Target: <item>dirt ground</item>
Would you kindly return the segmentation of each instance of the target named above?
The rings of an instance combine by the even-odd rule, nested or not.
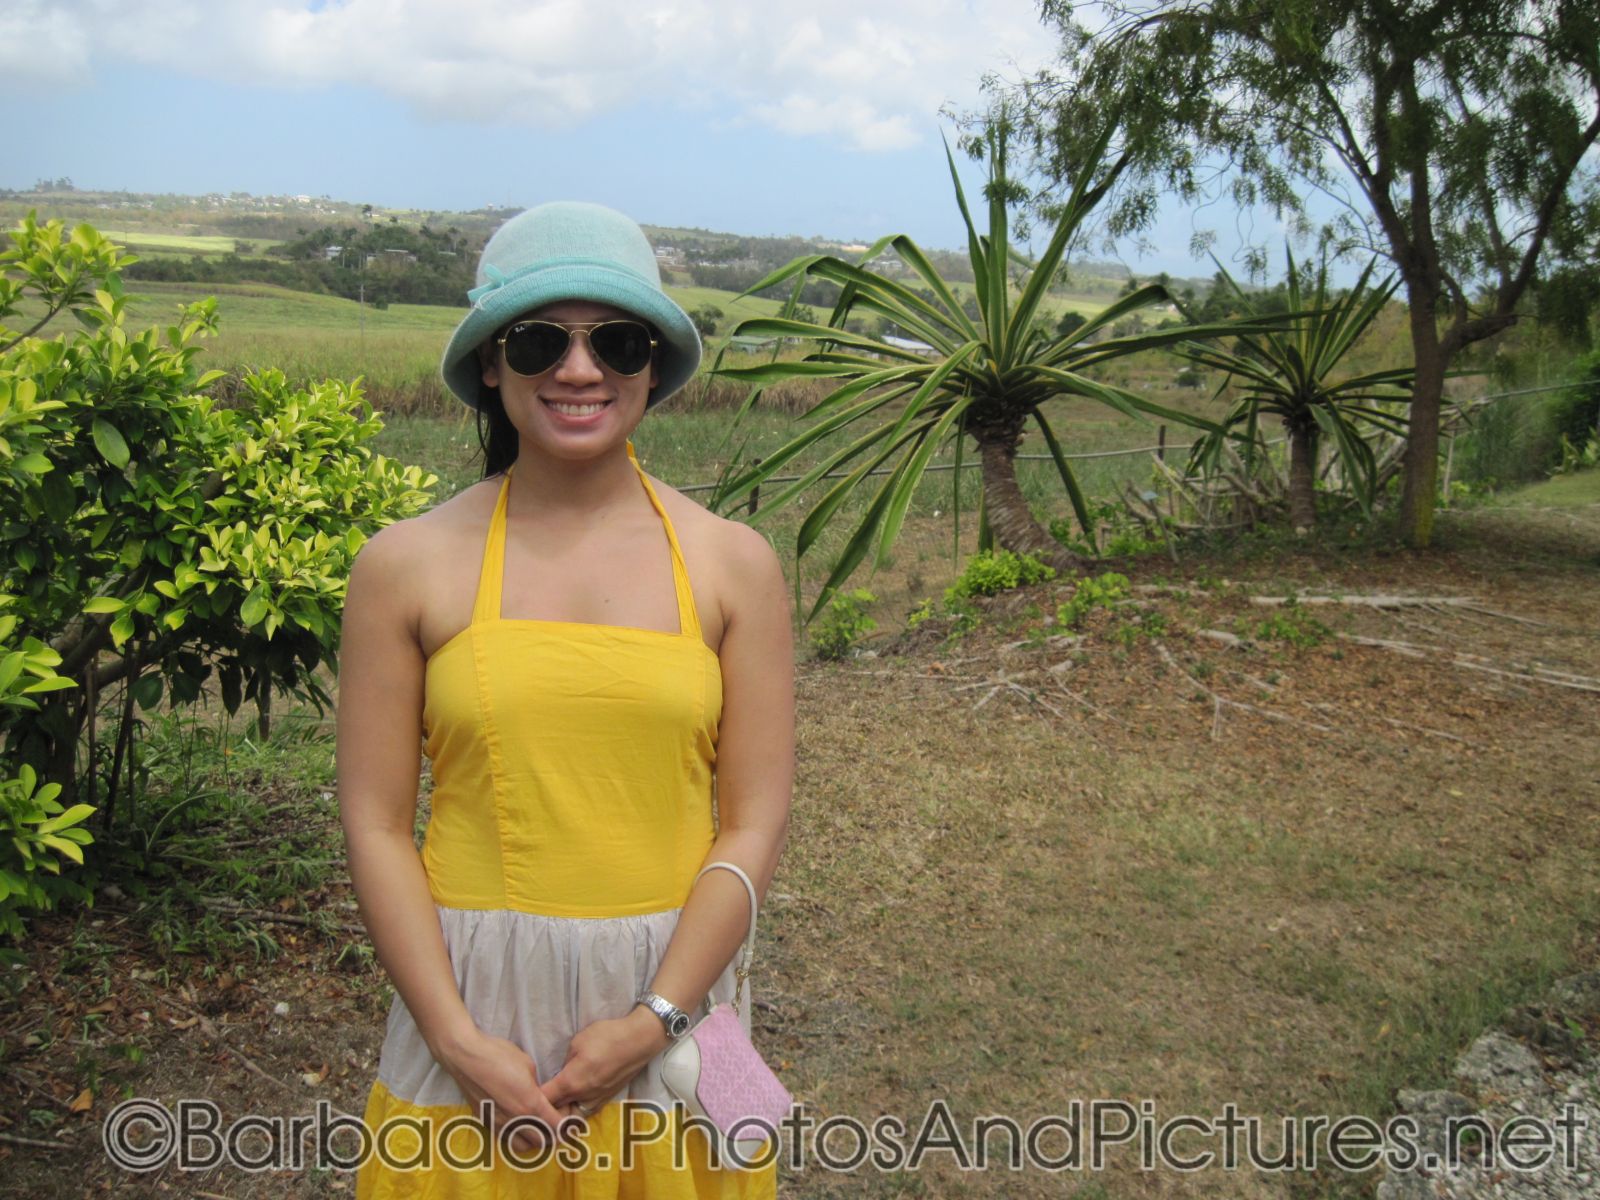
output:
[[[1424,1086],[1503,1007],[1555,971],[1595,965],[1600,946],[1600,506],[1476,510],[1446,516],[1434,551],[1280,546],[1267,553],[1142,559],[1129,568],[1136,604],[1092,613],[1080,632],[1059,637],[1041,621],[1071,589],[1050,583],[992,599],[976,632],[950,642],[937,622],[873,640],[869,656],[799,669],[799,768],[789,846],[764,912],[755,981],[758,1045],[814,1116],[897,1117],[913,1131],[940,1098],[959,1122],[1002,1112],[1026,1123],[1097,1097],[1151,1102],[1157,1115],[1215,1112],[1226,1100],[1256,1114],[1391,1113],[1394,1086]],[[214,1099],[225,1124],[246,1113],[310,1115],[318,1101],[359,1116],[374,1073],[390,992],[380,970],[334,963],[362,935],[342,871],[273,921],[277,959],[203,964],[156,954],[133,910],[110,903],[36,921],[21,995],[0,1014],[0,1195],[304,1197],[353,1193],[351,1177],[335,1172],[126,1174],[106,1160],[101,1123],[120,1096]],[[1107,1170],[963,1172],[953,1151],[934,1149],[918,1170],[785,1170],[782,1196],[1369,1196],[1378,1175],[1149,1170],[1114,1150]],[[1281,609],[1259,601],[1298,593],[1298,645],[1261,630]],[[338,846],[337,813],[321,802],[282,819],[322,821]],[[1386,607],[1310,600],[1354,595],[1434,599]],[[324,937],[304,922],[328,912],[348,926]],[[108,1046],[141,1050],[109,1067]]]

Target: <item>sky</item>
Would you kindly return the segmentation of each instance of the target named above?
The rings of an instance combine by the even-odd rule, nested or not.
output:
[[[29,188],[39,179],[69,177],[79,188],[144,192],[306,194],[380,206],[456,210],[583,198],[617,207],[642,223],[743,233],[869,240],[900,232],[929,247],[954,248],[966,244],[940,139],[957,133],[940,109],[972,110],[986,72],[1013,79],[1052,61],[1054,34],[1039,23],[1034,0],[767,0],[262,0],[0,0],[0,102],[15,122],[0,164],[0,187]],[[1244,231],[1270,243],[1281,236],[1226,207],[1194,213],[1167,205],[1144,253],[1130,246],[1113,255],[1143,273],[1210,275],[1212,266],[1188,253],[1194,227],[1216,228],[1224,259]],[[982,168],[962,159],[965,184],[975,192]]]

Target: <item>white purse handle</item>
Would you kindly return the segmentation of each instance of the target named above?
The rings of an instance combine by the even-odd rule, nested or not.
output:
[[[728,870],[738,876],[747,891],[750,909],[748,930],[739,963],[735,966],[736,988],[732,1003],[733,1010],[738,1014],[745,981],[749,975],[754,952],[758,906],[756,891],[752,882],[744,870],[735,864],[727,861],[718,861],[705,865],[697,875],[691,886],[709,871],[720,868]],[[712,1005],[708,995],[705,1002],[708,1013]]]

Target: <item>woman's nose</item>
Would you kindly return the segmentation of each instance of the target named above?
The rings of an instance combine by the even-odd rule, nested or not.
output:
[[[603,378],[603,373],[590,345],[587,331],[576,330],[571,333],[568,348],[556,368],[556,376],[566,379],[580,379],[586,381]]]

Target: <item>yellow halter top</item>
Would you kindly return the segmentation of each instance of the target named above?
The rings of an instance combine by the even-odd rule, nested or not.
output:
[[[628,442],[627,452],[670,543],[679,617],[677,633],[633,627],[501,616],[507,501],[513,467],[507,469],[490,522],[471,623],[432,654],[426,662],[423,729],[433,773],[432,813],[422,854],[434,902],[451,908],[508,910],[562,917],[618,917],[681,907],[713,839],[712,785],[722,698],[720,661],[703,639],[687,571],[672,523]]]

